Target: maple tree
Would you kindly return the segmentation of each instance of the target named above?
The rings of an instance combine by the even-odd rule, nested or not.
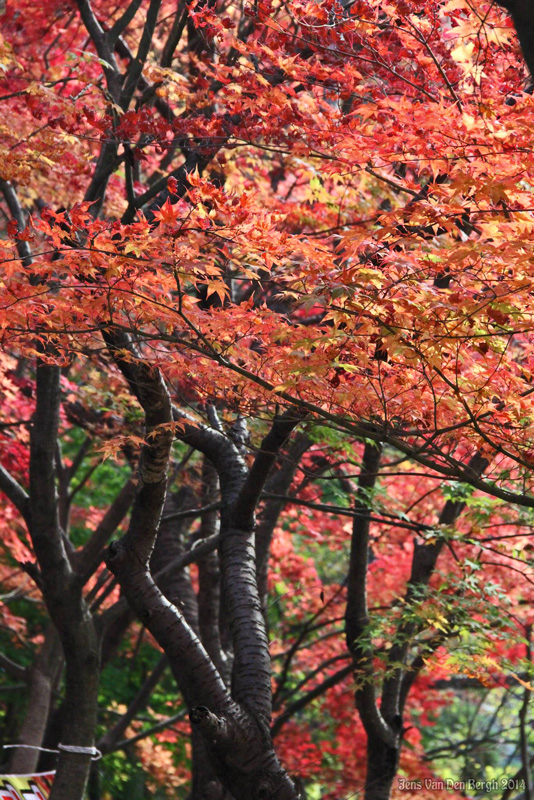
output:
[[[48,0],[39,7],[19,0],[4,10],[0,56],[2,80],[0,139],[3,226],[2,251],[3,452],[0,479],[8,586],[15,562],[23,565],[51,619],[30,668],[6,656],[3,668],[28,682],[28,708],[19,735],[26,744],[94,745],[101,674],[135,614],[165,655],[191,718],[192,797],[296,798],[299,790],[288,774],[313,775],[318,745],[297,714],[317,698],[334,708],[335,735],[324,748],[342,769],[340,792],[362,778],[362,764],[347,752],[356,721],[352,693],[361,722],[355,742],[362,750],[367,739],[366,797],[390,797],[404,740],[416,751],[420,743],[406,722],[408,697],[424,709],[425,666],[447,669],[447,644],[462,632],[486,636],[502,661],[494,629],[503,611],[503,586],[520,604],[529,587],[513,585],[510,561],[528,562],[526,531],[532,496],[531,144],[532,99],[513,28],[515,23],[526,62],[532,67],[532,12],[527,1],[503,3],[513,19],[491,4],[435,0],[422,10],[409,0],[307,3],[303,0],[235,5],[135,0],[122,8],[101,0]],[[60,751],[52,800],[83,796],[91,754]],[[486,495],[511,506],[510,516],[490,505],[485,522],[511,531],[490,559],[473,555],[488,548],[473,520]],[[279,600],[298,632],[278,619],[269,643],[269,599],[279,580],[303,583],[309,591],[298,602]],[[102,738],[104,751],[118,742],[164,672],[162,661],[132,706]],[[100,460],[93,443],[120,460],[102,506],[92,481]],[[291,542],[292,525],[312,524],[329,535],[314,542],[312,566]],[[322,473],[355,463],[356,475],[329,473],[344,499],[331,520]],[[323,606],[345,622],[345,637],[307,639],[322,623]],[[339,574],[322,584],[317,565],[339,550],[345,559]],[[30,771],[38,764],[38,751],[13,753],[11,769]],[[496,668],[488,652],[469,659],[476,678]],[[431,489],[437,479],[458,482],[476,492]],[[507,642],[532,623],[515,611]],[[405,510],[410,492],[420,495],[416,520]],[[5,623],[23,631],[25,622],[3,609]],[[65,670],[63,703],[54,701]],[[525,743],[522,768],[528,782],[528,747]],[[405,462],[399,480],[389,466]],[[302,510],[292,523],[288,502]],[[416,776],[421,762],[401,766]],[[511,666],[524,654],[506,651]],[[123,536],[104,549],[122,524]]]

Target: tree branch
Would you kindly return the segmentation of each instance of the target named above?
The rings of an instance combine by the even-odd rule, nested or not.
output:
[[[407,522],[397,515],[384,513],[382,517],[376,516],[370,516],[368,511],[349,508],[327,504],[323,504],[299,498],[293,495],[284,495],[271,492],[263,492],[261,497],[267,499],[278,500],[285,504],[290,504],[301,505],[316,510],[341,516],[345,516],[353,518],[358,517],[366,519],[368,518],[370,522],[375,522],[415,531],[429,531],[434,530],[433,526],[414,522]]]
[[[0,489],[13,504],[23,518],[29,531],[31,527],[31,505],[29,496],[23,488],[10,474],[1,464],[0,467]]]
[[[171,67],[174,53],[180,41],[187,20],[188,10],[183,0],[180,0],[175,16],[171,30],[164,46],[161,58],[160,65],[165,68]]]
[[[224,611],[221,607],[221,587],[219,557],[217,553],[212,552],[198,559],[198,609],[199,629],[202,642],[224,680],[226,684],[230,685],[230,660],[225,652],[221,639],[221,624]],[[204,458],[202,468],[202,479],[203,487],[202,500],[208,502],[217,496],[219,485],[218,476],[213,464],[208,459]],[[217,536],[219,532],[219,521],[217,511],[213,509],[204,513],[201,520],[200,535],[204,541]]]
[[[2,652],[0,652],[0,668],[6,671],[9,675],[17,680],[27,681],[28,677],[28,672],[26,668],[15,662]]]
[[[303,416],[291,410],[275,418],[269,432],[264,439],[233,506],[225,513],[224,507],[221,516],[221,540],[220,551],[223,599],[229,614],[234,650],[233,695],[237,701],[254,710],[257,715],[266,722],[270,722],[272,707],[271,675],[269,646],[256,574],[256,554],[254,530],[256,506],[278,452]]]
[[[176,722],[185,718],[185,711],[181,711],[141,731],[135,735],[127,739],[117,742],[109,752],[114,752],[117,750],[124,749],[131,746],[141,740],[158,732],[170,727]]]
[[[181,424],[175,433],[176,437],[209,458],[214,464],[220,477],[222,504],[228,506],[234,502],[241,488],[246,471],[246,466],[235,445],[225,434],[199,423],[182,410],[172,405],[172,420]],[[114,328],[103,332],[104,339],[118,366],[125,378],[133,395],[143,405],[141,390],[143,383],[143,361],[127,334]]]
[[[120,76],[120,71],[114,56],[114,52],[104,31],[94,12],[90,0],[76,0],[79,11],[83,22],[94,45],[98,55],[103,62],[103,68],[108,80],[108,87],[115,100],[117,99],[113,91],[117,86],[117,76]]]
[[[125,78],[124,87],[121,93],[120,104],[124,111],[127,110],[136,88],[149,52],[162,0],[150,0],[150,4],[147,12],[144,26],[136,56],[130,63]]]
[[[348,676],[352,673],[353,669],[352,663],[343,667],[323,680],[320,684],[286,708],[286,709],[275,721],[272,726],[271,731],[273,739],[277,736],[281,729],[293,716],[327,691],[337,685]]]
[[[199,640],[178,609],[167,601],[149,573],[149,560],[153,549],[167,488],[167,471],[171,447],[174,436],[169,424],[174,417],[168,392],[159,370],[142,362],[124,358],[125,351],[132,352],[129,340],[114,331],[105,331],[105,337],[112,355],[145,412],[147,433],[151,441],[143,446],[139,470],[139,484],[128,530],[123,538],[109,547],[107,559],[107,566],[116,576],[132,608],[168,655],[171,668],[191,709],[202,703],[221,710],[232,711],[234,705],[219,674]],[[199,436],[195,426],[190,426],[193,437]]]
[[[113,50],[118,39],[129,24],[133,19],[139,8],[141,6],[142,0],[133,0],[123,13],[116,21],[105,35],[110,50]]]
[[[97,744],[98,749],[104,754],[111,752],[119,747],[118,743],[123,735],[126,729],[141,709],[145,707],[152,693],[158,684],[165,670],[168,666],[168,658],[164,655],[160,659],[157,665],[141,686],[134,698],[125,712],[114,726],[101,738]]]
[[[181,510],[167,514],[162,517],[162,522],[174,521],[202,516],[218,510],[220,509],[221,505],[220,501],[215,501],[204,506],[190,509]]]
[[[233,524],[237,527],[247,528],[254,524],[255,512],[260,499],[263,488],[279,452],[297,425],[305,419],[306,413],[296,410],[290,409],[280,416],[275,416],[270,431],[264,439],[251,467],[237,499],[234,513]]]
[[[74,564],[84,584],[98,567],[103,559],[103,549],[128,512],[135,496],[136,486],[130,478],[126,483],[111,504],[94,532],[81,551],[75,554]]]
[[[17,223],[18,228],[21,233],[26,228],[26,222],[23,210],[15,190],[10,182],[4,180],[0,180],[0,187],[9,210],[12,217]],[[30,247],[27,241],[17,239],[17,251],[24,267],[27,268],[31,265],[33,260]]]
[[[275,474],[270,477],[266,487],[267,491],[262,492],[262,498],[267,499],[260,512],[258,524],[256,530],[256,568],[260,598],[265,608],[267,593],[267,578],[269,555],[271,546],[272,536],[281,512],[287,502],[286,497],[295,475],[302,456],[311,445],[311,440],[305,433],[296,436],[285,456],[283,463]]]

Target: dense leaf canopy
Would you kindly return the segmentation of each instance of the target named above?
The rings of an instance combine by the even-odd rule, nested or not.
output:
[[[96,735],[106,756],[103,787],[93,766],[90,800],[134,792],[136,769],[116,754],[137,752],[157,791],[194,800],[255,798],[338,797],[365,789],[367,800],[389,798],[397,774],[417,781],[505,777],[524,782],[530,800],[527,716],[531,685],[532,567],[530,537],[534,496],[533,152],[532,15],[527,2],[372,0],[257,0],[236,4],[218,0],[92,0],[12,0],[0,14],[0,161],[1,513],[5,692],[14,678],[27,687],[25,711],[15,700],[4,713],[5,735],[30,744],[93,744]],[[503,694],[490,726],[519,716],[512,754],[505,765],[487,732],[488,766],[470,752],[461,768],[431,735],[454,679],[487,689],[484,711]],[[52,800],[82,800],[90,759],[61,752]],[[26,772],[38,767],[38,756],[18,751],[9,769]],[[460,687],[451,706],[458,722],[465,710]],[[167,708],[174,694],[167,667],[179,687],[179,710]],[[156,728],[137,740],[144,712]],[[118,677],[121,663],[133,672],[131,686]]]

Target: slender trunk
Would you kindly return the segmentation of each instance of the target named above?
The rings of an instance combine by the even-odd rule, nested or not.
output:
[[[28,704],[26,713],[18,734],[18,739],[20,743],[37,747],[42,746],[50,711],[53,690],[59,676],[63,662],[61,645],[55,628],[51,625],[47,629],[42,647],[29,673],[29,683]],[[40,753],[39,749],[19,748],[13,748],[9,763],[8,770],[10,774],[28,774],[37,770]]]
[[[231,680],[232,657],[231,648],[226,651],[222,643],[221,628],[221,602],[219,557],[217,552],[212,552],[198,560],[199,587],[198,592],[199,629],[201,640],[223,680],[229,687]],[[217,473],[210,459],[204,458],[202,471],[203,487],[202,504],[207,505],[215,501],[218,493],[219,483]],[[200,539],[206,539],[219,533],[219,519],[216,510],[203,514],[201,522]]]
[[[185,539],[193,518],[178,520],[162,521],[159,526],[158,532],[150,562],[151,574],[156,575],[169,563],[179,558],[187,550]],[[182,569],[167,572],[160,578],[156,579],[156,584],[168,600],[179,608],[194,631],[198,636],[198,608],[197,599],[191,583],[189,566]],[[168,490],[163,509],[163,516],[195,507],[197,501],[193,492],[187,488],[183,488],[173,494]]]
[[[270,499],[265,502],[258,516],[258,521],[256,529],[256,564],[258,580],[258,587],[262,604],[263,613],[267,623],[267,615],[266,611],[268,598],[267,586],[269,559],[273,534],[281,513],[286,504],[285,499]],[[298,434],[288,450],[277,472],[271,476],[266,484],[266,491],[283,496],[288,494],[302,457],[311,444],[310,438],[305,434]]]
[[[374,672],[372,642],[369,628],[370,620],[367,595],[367,581],[370,535],[372,493],[375,485],[380,463],[381,449],[368,442],[364,449],[361,472],[358,483],[358,496],[355,508],[360,514],[354,518],[347,586],[347,601],[345,624],[347,647],[352,656],[356,686],[355,703],[367,735],[367,769],[365,789],[365,800],[389,800],[393,781],[398,767],[400,739],[391,725],[391,720],[384,717],[382,709],[378,707]]]
[[[72,569],[59,522],[56,482],[56,461],[60,400],[60,368],[38,361],[36,379],[36,408],[32,421],[30,437],[30,480],[31,522],[29,528],[42,576],[43,595],[51,618],[61,639],[66,664],[65,699],[64,703],[67,713],[63,721],[60,744],[82,748],[92,749],[96,724],[99,676],[100,642],[93,620],[82,595],[82,582]],[[60,748],[57,771],[50,797],[51,800],[81,800],[84,794],[91,760],[90,753],[68,752]]]

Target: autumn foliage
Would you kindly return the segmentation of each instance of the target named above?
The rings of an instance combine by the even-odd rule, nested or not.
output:
[[[234,800],[365,796],[369,800],[406,797],[396,778],[429,782],[413,796],[450,797],[439,780],[510,778],[531,797],[532,736],[527,724],[532,677],[532,510],[534,506],[534,336],[532,295],[534,232],[530,20],[527,2],[339,0],[182,1],[11,0],[0,17],[0,286],[0,478],[2,683],[4,741],[56,748],[61,743],[101,748],[104,767],[62,750],[52,800],[82,800],[88,778],[90,799],[134,797],[136,774],[156,797]],[[513,695],[517,746],[507,764],[467,758],[464,770],[446,766],[432,735],[465,686]],[[36,751],[13,750],[7,770],[25,772],[55,765]],[[13,681],[24,687],[24,702],[8,694]],[[127,665],[132,681],[117,678]]]

